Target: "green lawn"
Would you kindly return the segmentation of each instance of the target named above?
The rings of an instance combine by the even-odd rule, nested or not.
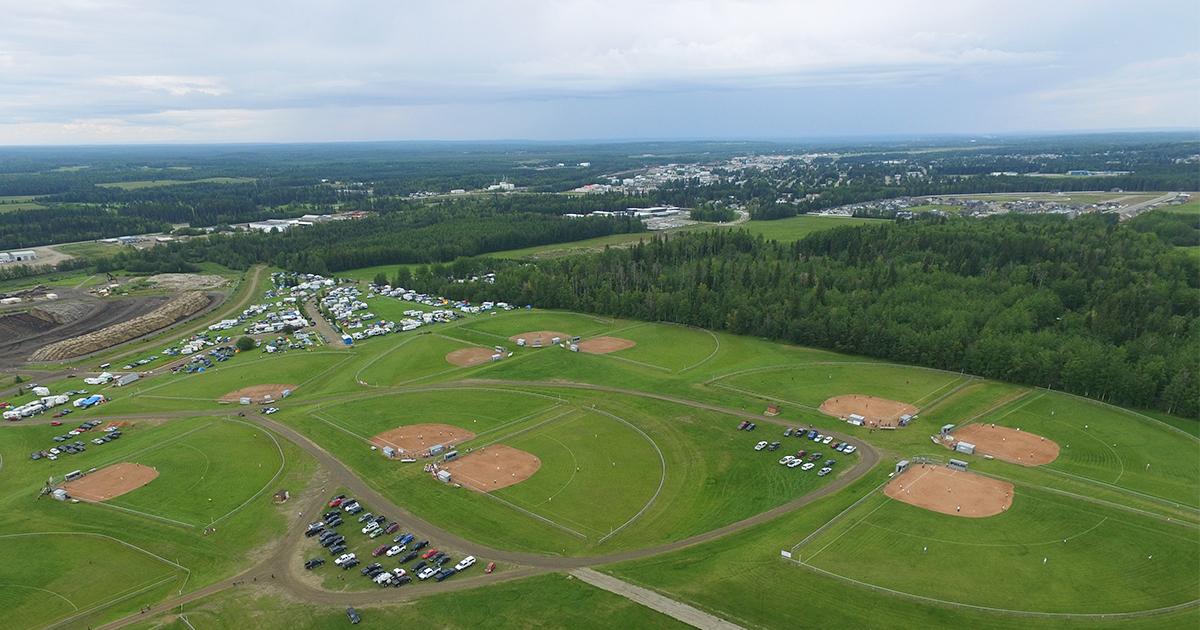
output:
[[[254,182],[256,178],[244,177],[210,177],[208,178],[190,180],[168,179],[143,180],[103,183],[97,185],[102,187],[117,188],[128,190],[177,185],[182,185],[203,183],[230,184],[249,183]]]
[[[752,221],[735,227],[732,229],[743,229],[755,235],[761,235],[767,239],[788,242],[799,240],[812,233],[844,226],[858,226],[872,224],[882,224],[887,221],[876,219],[867,219],[848,217],[835,217],[811,215],[800,215],[793,217],[768,221]]]
[[[632,601],[596,588],[566,575],[549,574],[462,592],[435,595],[402,605],[357,608],[364,627],[505,628],[521,629],[534,627],[594,629],[625,628],[687,628],[683,624]],[[225,592],[188,605],[186,612],[191,627],[238,630],[251,626],[258,628],[345,628],[348,623],[344,608],[303,604],[266,593],[246,589]],[[131,627],[144,629],[183,630],[189,628],[173,613]]]

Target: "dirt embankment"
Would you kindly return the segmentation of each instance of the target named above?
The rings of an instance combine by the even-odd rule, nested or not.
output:
[[[92,353],[124,342],[165,327],[202,310],[210,304],[210,297],[201,292],[187,292],[174,298],[150,312],[96,331],[47,345],[31,354],[30,361],[50,361],[68,359]]]

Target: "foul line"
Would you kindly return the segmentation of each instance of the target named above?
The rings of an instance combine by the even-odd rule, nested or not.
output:
[[[660,481],[654,494],[642,508],[641,510],[623,524],[613,530],[607,535],[599,539],[598,544],[601,544],[627,527],[643,515],[657,499],[661,492],[665,482],[667,467],[663,453],[655,441],[641,429],[624,419],[603,410],[593,408],[592,411],[609,417],[628,426],[643,436],[653,447],[659,456],[661,468]]]

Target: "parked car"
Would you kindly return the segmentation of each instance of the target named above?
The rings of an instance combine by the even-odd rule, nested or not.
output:
[[[346,613],[349,620],[351,624],[356,624],[360,623],[361,619],[359,615],[354,608],[347,608]]]
[[[824,463],[824,467],[831,468],[836,464],[836,460],[832,459],[827,459]]]
[[[359,561],[356,557],[342,564],[343,570],[347,570],[359,564]]]
[[[311,537],[321,533],[325,531],[323,525],[317,525],[314,529],[311,525],[307,531],[306,529],[305,536],[307,537]]]
[[[374,539],[384,534],[383,530],[377,526],[377,527],[369,532],[368,537]]]
[[[422,560],[411,567],[411,571],[415,573],[419,573],[420,571],[428,566],[427,562]]]
[[[808,457],[809,461],[813,461],[814,462],[821,459],[822,455],[822,453],[818,452],[814,452]]]
[[[772,451],[778,450],[781,446],[781,443],[777,441],[773,442],[771,442],[768,447],[769,450]]]
[[[385,534],[392,534],[399,530],[399,524],[395,522],[391,522],[384,528]]]
[[[388,557],[392,557],[400,554],[405,552],[406,547],[402,545],[394,545],[389,548],[385,552]]]
[[[857,447],[853,445],[847,445],[843,450],[844,453],[849,454],[854,453],[857,449]]]
[[[340,506],[345,498],[345,495],[337,495],[330,500],[327,507],[336,507]]]
[[[331,556],[340,554],[346,552],[347,547],[343,544],[338,544],[329,548],[329,552]]]
[[[340,516],[335,515],[325,522],[328,527],[335,527],[339,526],[344,523]]]
[[[278,412],[280,410],[274,407],[267,407],[262,410],[263,415],[271,415]]]
[[[385,544],[380,546],[376,548],[372,551],[372,557],[378,557],[388,552],[389,550],[389,546]]]
[[[453,568],[447,568],[443,569],[435,574],[435,580],[439,582],[443,581],[448,578],[457,573],[457,571]]]
[[[805,450],[801,449],[796,453],[796,457],[799,458],[803,458],[809,453]]]
[[[419,550],[425,547],[429,544],[429,540],[422,540],[413,545],[412,550]]]
[[[369,575],[373,571],[381,571],[383,566],[379,563],[373,563],[368,565],[361,570],[362,575]]]
[[[744,420],[738,425],[737,430],[744,430],[749,425],[749,421],[748,420]]]
[[[354,553],[345,553],[334,560],[335,565],[340,566],[352,559],[356,557]]]
[[[403,575],[393,580],[392,584],[397,587],[406,584],[411,583],[412,579],[410,575]]]
[[[830,473],[832,469],[828,467],[823,467],[825,468],[821,468],[818,472],[818,476],[822,476],[822,477]]]
[[[418,579],[423,581],[431,577],[436,573],[437,573],[437,569],[433,567],[424,567],[417,575]]]
[[[754,446],[754,450],[756,451],[760,451],[764,449],[768,446],[768,442],[764,441],[760,441]]]
[[[325,560],[319,557],[307,560],[304,564],[304,568],[307,570],[311,570],[324,564]]]
[[[495,570],[496,566],[495,562],[489,562],[489,563],[485,568],[484,572],[486,573],[484,574],[489,574],[493,572]]]
[[[399,562],[402,564],[407,563],[414,559],[419,555],[417,551],[411,551],[403,557]]]
[[[785,429],[784,433],[784,437],[789,437],[792,435],[793,429],[789,427]]]
[[[830,436],[824,436],[826,437],[822,440],[822,444],[826,444],[827,445],[831,443],[834,437]]]
[[[438,554],[438,549],[431,549],[424,553],[421,557],[427,560],[433,557]]]
[[[383,526],[387,522],[387,518],[382,515],[376,515],[372,520],[378,525]]]
[[[375,530],[378,529],[378,525],[373,522],[369,523],[361,529],[361,533],[365,535],[369,534]]]
[[[415,537],[410,533],[406,533],[398,536],[393,540],[398,544],[405,545],[412,541]]]
[[[57,421],[55,421],[50,422],[51,426],[62,426],[63,422],[55,420]],[[55,417],[61,417],[60,415],[56,415]]]
[[[476,563],[476,558],[473,556],[467,556],[454,566],[455,570],[461,571],[468,568]]]
[[[377,574],[373,576],[373,580],[375,584],[382,586],[387,586],[391,581],[393,577],[391,573],[384,571],[380,570]]]
[[[801,467],[802,471],[808,471],[815,467],[815,464],[811,462],[805,462]]]
[[[777,462],[782,465],[786,465],[795,460],[795,456],[791,455],[786,455]]]
[[[375,516],[369,512],[365,512],[358,517],[357,521],[361,523],[370,520]]]
[[[787,463],[787,467],[791,468],[795,468],[802,465],[804,463],[803,460],[794,458]]]

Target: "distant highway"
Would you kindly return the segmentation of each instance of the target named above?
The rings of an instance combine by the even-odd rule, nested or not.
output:
[[[1168,193],[1150,200],[1124,207],[1116,211],[1120,216],[1121,221],[1132,219],[1153,206],[1171,201],[1177,197],[1180,193],[1176,192],[1168,192]]]

